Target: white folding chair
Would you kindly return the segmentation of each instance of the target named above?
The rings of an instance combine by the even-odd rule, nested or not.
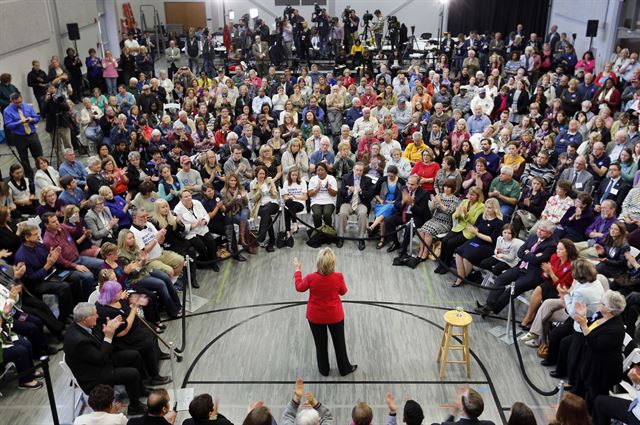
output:
[[[92,292],[88,298],[88,302],[92,304],[95,304],[97,301],[100,294],[98,287],[96,287],[96,289]]]
[[[80,411],[81,415],[88,401],[88,397],[83,391],[79,385],[69,366],[66,363],[65,358],[65,354],[59,363],[60,367],[70,380],[70,385],[73,391],[72,406],[72,420],[75,420],[77,407],[78,403],[81,402],[82,403]],[[79,396],[77,396],[77,390],[79,390]]]
[[[9,362],[4,365],[4,369],[0,375],[0,382],[2,382],[5,377],[9,374],[12,369],[16,372],[18,371],[17,370],[14,363],[13,362]],[[0,394],[0,398],[4,396],[1,391]]]

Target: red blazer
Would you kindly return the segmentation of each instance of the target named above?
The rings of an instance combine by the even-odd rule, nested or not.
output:
[[[559,279],[556,283],[545,274],[547,273],[543,273],[543,277],[546,281],[555,286],[560,285],[566,288],[568,288],[572,285],[573,281],[572,272],[572,265],[570,260],[562,264],[559,257],[554,253],[551,257],[549,262],[552,267],[553,272]]]
[[[303,278],[301,272],[297,271],[294,274],[296,291],[303,292],[310,290],[310,294],[307,306],[307,313],[306,318],[311,322],[317,324],[332,324],[340,322],[344,320],[344,313],[340,296],[346,294],[347,288],[342,273],[336,272],[329,275],[323,275],[316,272],[307,275]]]

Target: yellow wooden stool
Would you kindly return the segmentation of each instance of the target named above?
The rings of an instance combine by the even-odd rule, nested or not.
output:
[[[441,363],[440,372],[440,378],[444,378],[445,372],[446,364],[466,364],[467,372],[467,377],[471,378],[470,359],[471,361],[469,339],[469,326],[472,322],[472,316],[463,311],[452,310],[444,313],[445,327],[443,337],[442,337],[437,359],[438,363]],[[448,360],[449,350],[462,350],[463,354],[463,360]],[[463,344],[452,344],[453,337],[460,337]],[[453,333],[456,327],[462,329],[461,333]]]

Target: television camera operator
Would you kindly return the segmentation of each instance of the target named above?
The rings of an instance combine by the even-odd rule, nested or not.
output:
[[[299,9],[292,9],[291,16],[289,20],[293,28],[293,41],[296,52],[297,57],[300,58],[302,54],[302,42],[303,28],[303,24],[305,20],[299,13]]]
[[[44,102],[44,114],[46,117],[46,131],[48,132],[56,150],[57,163],[61,165],[64,160],[64,150],[73,148],[71,136],[71,118],[70,113],[71,109],[66,98],[51,84],[47,89]]]
[[[312,15],[312,22],[316,23],[316,29],[319,39],[320,56],[325,60],[328,56],[328,43],[329,35],[330,31],[329,18],[327,14],[326,9],[322,8],[316,3],[314,5],[314,12]]]
[[[344,34],[344,28],[339,18],[337,17],[332,17],[330,27],[330,37],[332,48],[333,53],[335,58],[339,57],[340,52],[343,48]]]
[[[344,26],[345,32],[344,46],[346,52],[350,52],[352,46],[358,38],[358,32],[360,20],[355,10],[351,9],[347,6],[343,12],[342,18]]]
[[[388,33],[389,41],[391,46],[392,52],[396,50],[399,46],[400,40],[400,31],[401,25],[396,16],[387,16],[388,26]]]

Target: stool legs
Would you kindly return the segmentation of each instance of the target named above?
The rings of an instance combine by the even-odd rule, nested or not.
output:
[[[447,323],[445,326],[438,353],[437,362],[440,363],[440,378],[444,378],[447,363],[451,363],[466,364],[467,378],[471,378],[471,366],[470,345],[468,325],[461,328],[463,333],[459,334],[454,333],[454,326]],[[462,350],[463,354],[463,361],[448,360],[449,350]],[[461,344],[452,344],[451,340],[455,337],[461,337]]]
[[[471,378],[471,372],[470,359],[471,361],[470,351],[469,336],[468,327],[464,327],[463,330],[463,349],[464,359],[466,362],[467,374],[467,378]]]
[[[445,329],[444,338],[444,345],[442,348],[442,358],[440,372],[440,378],[444,377],[449,351],[450,348],[453,328],[451,325],[447,324]]]

